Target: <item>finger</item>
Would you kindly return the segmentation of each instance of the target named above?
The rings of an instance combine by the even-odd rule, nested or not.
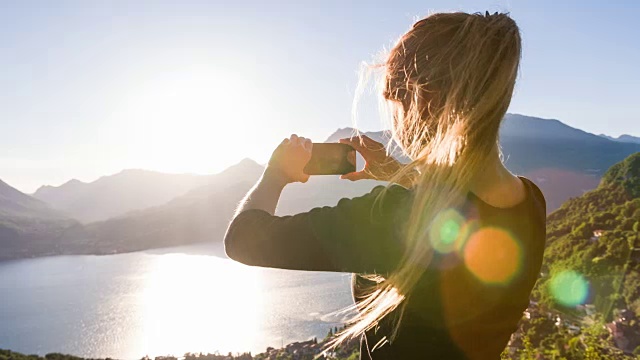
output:
[[[368,173],[364,171],[360,171],[358,172],[353,172],[341,175],[340,178],[349,180],[354,181],[366,179],[372,179],[372,176]]]
[[[312,151],[312,145],[313,145],[311,140],[309,139],[304,138],[303,144],[302,144],[304,149],[310,152]]]
[[[299,137],[295,134],[293,134],[290,136],[290,140],[293,145],[294,143],[294,145],[298,143],[299,139]]]
[[[309,180],[310,176],[306,174],[302,177],[301,177],[299,181],[302,183],[306,183]]]
[[[366,147],[362,146],[361,142],[356,138],[345,138],[338,140],[341,142],[339,143],[347,144],[351,146],[360,153],[367,152],[368,150]]]
[[[362,135],[362,138],[364,143],[367,147],[376,149],[377,148],[382,148],[383,146],[381,143],[376,141],[372,139],[366,135]]]
[[[304,149],[306,150],[305,145],[308,139],[307,139],[303,137],[298,137],[298,145]]]
[[[379,154],[373,149],[370,148],[365,145],[362,145],[359,141],[354,139],[350,145],[366,160],[364,161],[370,161],[374,162],[378,161],[376,159]]]
[[[289,138],[285,138],[281,143],[281,145],[282,145],[286,144],[290,142]]]

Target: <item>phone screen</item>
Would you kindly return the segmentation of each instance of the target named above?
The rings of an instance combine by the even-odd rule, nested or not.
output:
[[[347,144],[335,143],[314,143],[312,149],[312,154],[311,158],[305,167],[304,172],[309,175],[340,175],[356,171],[356,153],[354,148]]]

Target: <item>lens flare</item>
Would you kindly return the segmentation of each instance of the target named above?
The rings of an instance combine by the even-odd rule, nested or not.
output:
[[[572,270],[566,270],[558,273],[553,276],[550,282],[550,290],[552,295],[557,302],[568,307],[572,307],[584,303],[589,293],[589,282],[580,274]]]
[[[471,235],[464,249],[464,260],[467,267],[478,279],[488,284],[505,285],[509,283],[515,276],[519,272],[522,261],[522,252],[520,247],[516,240],[507,232],[501,229],[493,227],[486,227],[480,229]]]
[[[440,253],[449,253],[458,247],[460,241],[462,241],[462,229],[466,219],[454,209],[446,209],[448,210],[441,211],[434,219],[429,230],[429,239],[434,249]]]

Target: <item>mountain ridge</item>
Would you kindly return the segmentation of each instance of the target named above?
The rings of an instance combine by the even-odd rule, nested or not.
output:
[[[15,216],[37,215],[48,218],[56,218],[65,217],[51,209],[46,203],[45,203],[19,191],[0,179],[0,214]]]
[[[605,134],[600,134],[598,135],[602,137],[613,141],[624,142],[635,143],[639,143],[640,145],[640,137],[633,136],[628,134],[624,134],[620,135],[616,138],[616,137],[609,136]]]
[[[167,174],[155,171],[138,169],[125,169],[115,174],[103,176],[94,181],[87,183],[73,179],[58,187],[48,186],[39,188],[32,196],[47,203],[55,209],[62,211],[84,223],[102,220],[128,212],[162,204],[186,192],[191,189],[206,183],[208,176],[191,174]]]

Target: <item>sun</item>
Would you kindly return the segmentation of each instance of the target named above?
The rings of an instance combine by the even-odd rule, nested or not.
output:
[[[270,106],[264,94],[257,94],[255,83],[239,74],[205,65],[154,71],[151,75],[138,80],[128,91],[117,115],[119,138],[123,139],[123,146],[127,149],[126,160],[133,166],[168,172],[192,172],[209,173],[224,168],[256,151],[255,147],[263,144],[246,131],[255,123],[268,121],[265,117]]]

